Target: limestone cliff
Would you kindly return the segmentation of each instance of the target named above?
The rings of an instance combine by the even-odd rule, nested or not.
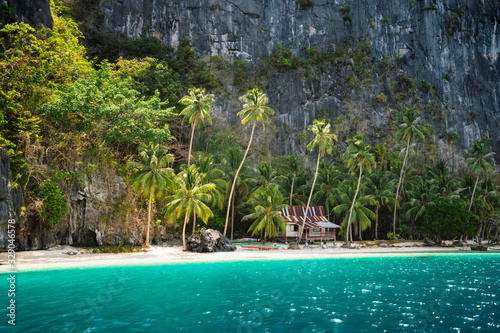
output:
[[[500,9],[498,0],[467,1],[445,0],[323,0],[307,1],[285,0],[197,0],[113,1],[101,1],[106,30],[131,37],[152,36],[175,48],[183,37],[190,37],[195,51],[200,55],[215,55],[238,58],[254,62],[269,56],[274,46],[280,44],[297,54],[303,47],[316,47],[324,50],[334,49],[351,35],[357,41],[364,41],[371,44],[373,57],[378,60],[398,54],[401,58],[396,69],[402,75],[429,82],[434,88],[442,115],[438,119],[427,111],[424,117],[439,127],[442,133],[453,131],[460,135],[459,143],[462,148],[469,146],[471,141],[487,135],[491,139],[493,149],[500,157],[500,67],[499,63]],[[306,79],[294,72],[276,73],[266,88],[271,100],[271,105],[278,113],[278,125],[294,125],[294,133],[311,123],[320,109],[328,109],[332,117],[346,108],[341,94],[346,91],[346,80],[349,76],[349,66],[334,66],[317,72],[314,80]],[[390,82],[380,80],[378,84],[360,93],[348,91],[351,100],[359,102],[350,112],[360,112],[361,121],[378,126],[387,122],[389,108],[374,108],[368,103],[375,95],[388,89]],[[277,148],[278,153],[297,152],[293,138],[282,136],[284,143]],[[235,113],[236,109],[226,108],[222,112]],[[424,96],[423,100],[430,100],[431,96]]]

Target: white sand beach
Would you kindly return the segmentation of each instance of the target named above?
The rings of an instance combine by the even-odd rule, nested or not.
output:
[[[182,251],[182,247],[170,247],[152,246],[148,252],[120,253],[89,253],[88,249],[68,246],[57,246],[48,250],[26,251],[16,252],[16,271],[22,271],[69,268],[101,267],[114,266],[175,264],[183,263],[229,261],[258,260],[280,260],[313,259],[356,257],[391,256],[443,255],[452,253],[458,255],[470,254],[470,251],[459,251],[462,249],[455,247],[429,247],[420,242],[408,242],[393,244],[386,247],[362,247],[355,249],[340,248],[341,243],[334,244],[330,243],[324,248],[317,246],[302,247],[299,251],[288,249],[284,246],[278,250],[244,249],[240,247],[233,252],[197,253]],[[7,264],[8,252],[0,253],[0,273],[12,271]],[[500,255],[500,251],[490,251],[485,253],[491,254],[495,253]]]

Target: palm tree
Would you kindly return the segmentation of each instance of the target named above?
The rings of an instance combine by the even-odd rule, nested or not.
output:
[[[230,148],[224,152],[223,156],[224,160],[222,165],[224,170],[225,170],[227,183],[233,184],[236,179],[236,183],[231,201],[231,241],[233,238],[234,233],[235,211],[235,203],[237,198],[247,197],[249,194],[249,178],[247,175],[249,169],[247,165],[243,165],[240,169],[239,168],[242,164],[243,158],[243,151],[238,148]],[[235,179],[236,171],[239,169],[239,178]]]
[[[423,127],[424,126],[418,125],[420,119],[416,111],[406,108],[403,111],[403,120],[399,125],[399,129],[396,134],[396,138],[398,142],[403,142],[406,146],[405,151],[405,155],[401,169],[399,180],[396,192],[394,207],[393,230],[394,235],[396,235],[396,222],[397,210],[398,198],[401,186],[404,181],[404,177],[406,170],[408,155],[410,149],[410,145],[414,137],[423,141],[424,140]]]
[[[166,154],[165,150],[158,144],[154,145],[150,143],[149,147],[142,147],[139,156],[139,162],[133,162],[132,167],[139,169],[132,175],[133,185],[135,190],[148,198],[148,218],[146,234],[145,246],[150,247],[149,238],[151,219],[152,204],[156,195],[170,186],[172,188],[176,186],[173,180],[174,172],[168,165],[174,161],[173,155],[169,154]]]
[[[316,136],[306,147],[308,151],[311,151],[314,147],[318,146],[318,156],[317,160],[315,173],[312,185],[304,214],[303,222],[300,229],[299,237],[296,244],[300,243],[307,216],[310,203],[314,192],[314,188],[316,181],[318,173],[320,159],[324,156],[325,152],[329,154],[332,152],[334,143],[337,141],[337,135],[330,132],[330,124],[326,124],[326,121],[322,121],[314,120],[313,125],[309,126],[308,130],[312,131]]]
[[[293,192],[295,181],[295,179],[297,175],[301,170],[301,160],[298,155],[293,155],[288,157],[288,165],[289,169],[293,176],[292,177],[290,195],[290,199],[289,197],[290,202],[289,205],[291,206],[293,203]]]
[[[278,186],[278,181],[283,177],[278,175],[277,171],[272,167],[271,163],[267,162],[263,162],[257,166],[256,171],[258,172],[255,178],[256,186],[253,192],[257,191],[261,188],[271,186]]]
[[[420,176],[419,181],[416,185],[412,185],[410,190],[408,192],[408,201],[401,207],[406,212],[404,216],[407,220],[411,219],[418,220],[424,217],[428,204],[433,202],[438,190],[438,188],[436,185],[429,182],[424,178]]]
[[[359,174],[356,192],[353,199],[349,215],[349,219],[347,220],[346,239],[346,244],[349,245],[349,234],[351,222],[352,213],[356,200],[359,190],[363,169],[368,170],[366,171],[371,172],[372,168],[376,166],[375,157],[370,153],[369,146],[365,145],[364,137],[360,133],[352,139],[348,140],[351,144],[347,149],[345,153],[345,162],[346,166],[349,170],[349,172],[354,173],[359,167]]]
[[[338,188],[342,180],[345,179],[345,175],[341,172],[339,168],[333,164],[329,165],[323,161],[320,164],[320,169],[318,175],[318,182],[319,186],[315,193],[313,197],[313,202],[318,203],[324,203],[325,211],[328,219],[330,218],[330,214],[333,207],[337,205],[336,196],[338,193]]]
[[[450,196],[457,188],[458,186],[459,179],[451,177],[448,165],[444,160],[438,160],[435,165],[427,168],[427,178],[432,184],[436,186],[436,190],[441,196],[446,197]]]
[[[186,226],[192,213],[198,216],[206,223],[209,218],[213,216],[213,213],[206,203],[212,202],[212,196],[210,193],[215,187],[214,183],[202,184],[202,176],[198,171],[198,166],[192,165],[177,174],[176,180],[178,187],[177,191],[173,196],[166,198],[167,205],[166,206],[165,217],[170,220],[177,219],[184,214],[183,233],[183,250],[187,250],[186,241]]]
[[[212,120],[210,116],[211,107],[210,104],[214,102],[214,95],[210,94],[205,94],[205,88],[194,88],[194,87],[188,90],[189,95],[184,96],[179,102],[187,106],[181,111],[180,115],[184,116],[184,119],[188,119],[192,129],[191,134],[188,158],[188,166],[190,165],[191,153],[194,134],[194,130],[199,127],[207,121],[211,126]]]
[[[494,152],[486,153],[486,149],[489,143],[486,139],[482,139],[484,140],[474,141],[471,148],[465,150],[470,157],[465,160],[467,164],[473,171],[477,172],[477,175],[469,207],[469,211],[471,211],[472,205],[480,174],[481,171],[485,173],[488,171],[492,170],[492,166],[487,160],[493,156]]]
[[[230,191],[224,231],[224,235],[226,235],[229,218],[229,214],[231,209],[231,205],[238,176],[248,154],[252,142],[255,129],[257,123],[261,122],[263,126],[271,121],[270,116],[274,115],[274,111],[269,107],[267,105],[269,101],[267,95],[257,88],[248,91],[245,95],[240,97],[240,101],[244,102],[243,109],[237,114],[241,119],[241,124],[245,124],[249,121],[252,125],[252,130],[248,145],[240,165],[235,174],[232,186]]]
[[[281,213],[284,208],[288,207],[282,194],[277,187],[262,187],[254,193],[250,201],[250,203],[253,207],[254,212],[244,217],[243,220],[251,220],[256,219],[247,231],[252,232],[252,236],[256,235],[264,229],[264,242],[267,236],[272,237],[276,236],[278,228],[284,233],[286,228],[286,223]]]
[[[359,180],[355,186],[354,179],[347,179],[341,184],[340,189],[337,195],[337,199],[338,205],[333,210],[336,215],[340,216],[344,215],[340,225],[346,229],[346,240],[349,241],[349,236],[352,242],[352,231],[349,227],[351,218],[353,223],[358,230],[360,239],[362,239],[362,231],[371,226],[371,220],[375,218],[375,214],[366,206],[371,206],[375,205],[375,199],[370,195],[363,195],[365,184],[359,187]],[[348,210],[350,214],[346,214]],[[362,194],[358,196],[359,192]]]
[[[393,191],[394,187],[393,182],[389,180],[389,175],[385,173],[380,170],[376,172],[371,174],[368,178],[368,190],[370,194],[375,201],[375,222],[374,238],[378,240],[378,229],[379,213],[379,209],[383,207],[387,207],[395,201],[395,195]]]

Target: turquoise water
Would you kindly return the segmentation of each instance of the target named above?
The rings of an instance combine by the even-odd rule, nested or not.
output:
[[[287,261],[258,261],[176,264],[153,266],[137,266],[21,272],[17,274],[16,289],[16,330],[7,325],[5,313],[0,323],[0,331],[5,332],[268,332],[427,332],[500,332],[500,255],[456,255],[452,256],[438,256],[328,259]],[[3,310],[8,302],[6,292],[0,298]]]

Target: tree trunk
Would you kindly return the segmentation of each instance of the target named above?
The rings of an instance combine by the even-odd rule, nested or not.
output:
[[[195,234],[196,222],[196,214],[193,210],[193,228],[192,232],[193,236]]]
[[[288,205],[292,206],[293,198],[293,194],[294,182],[296,175],[295,173],[293,174],[292,183],[290,195],[290,204]]]
[[[362,166],[360,166],[360,172],[359,174],[357,187],[353,201],[351,205],[348,221],[348,225],[347,230],[349,230],[351,226],[351,220],[353,208],[355,204],[356,200],[359,190],[362,173]],[[349,241],[347,238],[346,245],[349,245]],[[352,237],[352,233],[351,236],[351,241],[353,240]]]
[[[396,193],[395,203],[394,210],[393,229],[393,234],[396,235],[396,223],[397,209],[398,197],[403,178],[404,178],[404,174],[405,166],[407,159],[411,137],[408,140],[407,146],[403,163],[401,170],[400,177]]]
[[[151,216],[152,204],[153,194],[152,189],[150,195],[149,199],[148,216],[147,227],[146,236],[145,247],[150,247],[149,240],[150,228]]]
[[[300,244],[307,216],[310,203],[314,190],[314,188],[317,177],[321,155],[321,154],[320,150],[318,153],[318,157],[317,162],[315,174],[313,181],[312,187],[310,193],[304,214],[303,223],[301,227],[300,225],[300,230],[299,237],[296,244]]]
[[[358,220],[357,225],[358,223],[359,233],[359,239],[361,242],[362,238],[362,228],[360,223]]]
[[[375,214],[376,212],[376,218],[375,233],[375,237],[374,237],[377,241],[378,239],[378,212],[379,208],[377,204],[375,210],[376,210]]]
[[[254,124],[252,128],[251,135],[248,146],[246,150],[242,161],[239,167],[236,172],[231,189],[229,198],[228,203],[228,207],[226,217],[224,232],[224,236],[226,236],[227,228],[229,219],[229,215],[231,206],[231,203],[234,192],[235,187],[237,180],[238,175],[244,163],[250,148],[253,138],[254,132],[256,125]]]
[[[183,237],[182,235],[183,241],[183,251],[185,251],[187,250],[186,241],[186,227],[188,220],[188,212],[186,212],[185,218],[183,226]]]
[[[473,191],[471,198],[470,204],[469,207],[469,212],[471,211],[472,203],[473,205],[473,200],[475,193],[479,178],[479,174],[476,179],[475,185]]]
[[[192,126],[192,128],[190,144],[189,148],[188,161],[188,166],[190,166],[191,153],[193,140],[194,136],[194,131],[195,127],[193,123]]]
[[[232,201],[232,212],[231,229],[231,240],[233,240],[234,228],[234,215],[235,211],[234,206],[235,196],[233,196]]]

